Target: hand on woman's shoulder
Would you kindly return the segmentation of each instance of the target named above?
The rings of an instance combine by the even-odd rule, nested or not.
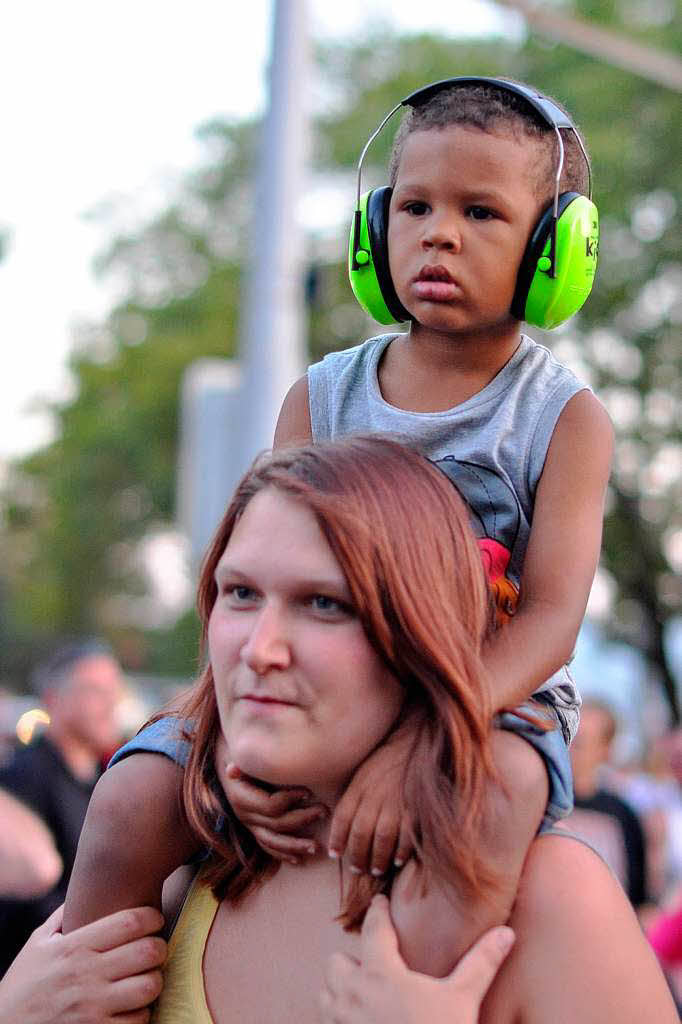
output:
[[[657,1024],[677,1024],[679,1019],[662,974],[622,888],[603,861],[584,844],[570,837],[550,835],[537,838],[529,853],[510,923],[517,936],[516,945],[493,983],[481,1011],[480,1024],[602,1024],[606,1020],[616,1020],[621,1024],[640,1024],[644,1020],[656,1020]],[[423,893],[419,868],[411,860],[396,880],[391,897],[391,913],[399,939],[400,950],[409,967],[436,977],[446,976],[463,953],[450,908],[457,894],[437,880]]]

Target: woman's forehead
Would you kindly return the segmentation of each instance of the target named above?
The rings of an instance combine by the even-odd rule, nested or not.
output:
[[[287,494],[275,487],[266,487],[250,500],[236,524],[218,564],[218,572],[228,566],[243,571],[255,571],[286,572],[290,575],[304,576],[312,574],[345,581],[343,572],[311,509],[302,501]]]

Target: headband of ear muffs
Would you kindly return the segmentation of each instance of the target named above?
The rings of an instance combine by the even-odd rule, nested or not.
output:
[[[589,165],[579,134],[569,117],[550,100],[528,87],[498,79],[482,78],[455,78],[431,84],[405,98],[384,119],[363,149],[358,168],[358,197],[349,243],[349,276],[352,289],[360,305],[374,319],[384,325],[410,320],[410,315],[398,298],[390,275],[387,238],[391,188],[386,186],[361,194],[360,186],[362,163],[369,146],[393,114],[402,106],[420,106],[444,89],[463,85],[489,84],[524,98],[558,137],[560,157],[554,200],[543,213],[532,231],[519,269],[511,310],[513,315],[531,325],[549,330],[565,322],[581,308],[590,293],[596,271],[599,233],[597,208],[589,197],[570,192],[558,194],[558,182],[563,161],[560,128],[573,131]]]

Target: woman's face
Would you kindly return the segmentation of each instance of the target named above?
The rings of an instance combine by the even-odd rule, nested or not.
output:
[[[387,734],[401,710],[405,692],[374,651],[352,607],[347,581],[313,514],[306,507],[272,487],[261,491],[250,501],[237,524],[216,569],[217,597],[209,622],[208,641],[221,726],[233,761],[244,772],[275,785],[304,785],[330,797],[340,792],[357,766]]]

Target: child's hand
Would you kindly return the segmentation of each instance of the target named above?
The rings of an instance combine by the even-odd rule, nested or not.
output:
[[[329,840],[329,852],[332,857],[346,856],[352,871],[359,873],[366,871],[377,877],[384,874],[393,862],[398,868],[403,865],[412,853],[410,820],[401,810],[401,784],[405,763],[411,752],[417,718],[413,715],[386,741],[371,754],[355,773],[332,818]]]
[[[266,852],[277,859],[297,864],[301,858],[317,853],[317,846],[314,840],[300,835],[309,825],[319,822],[328,812],[322,804],[310,804],[310,791],[302,787],[277,789],[273,791],[266,789],[241,772],[237,766],[229,762],[229,754],[222,738],[216,752],[216,769],[220,782],[234,813]]]

